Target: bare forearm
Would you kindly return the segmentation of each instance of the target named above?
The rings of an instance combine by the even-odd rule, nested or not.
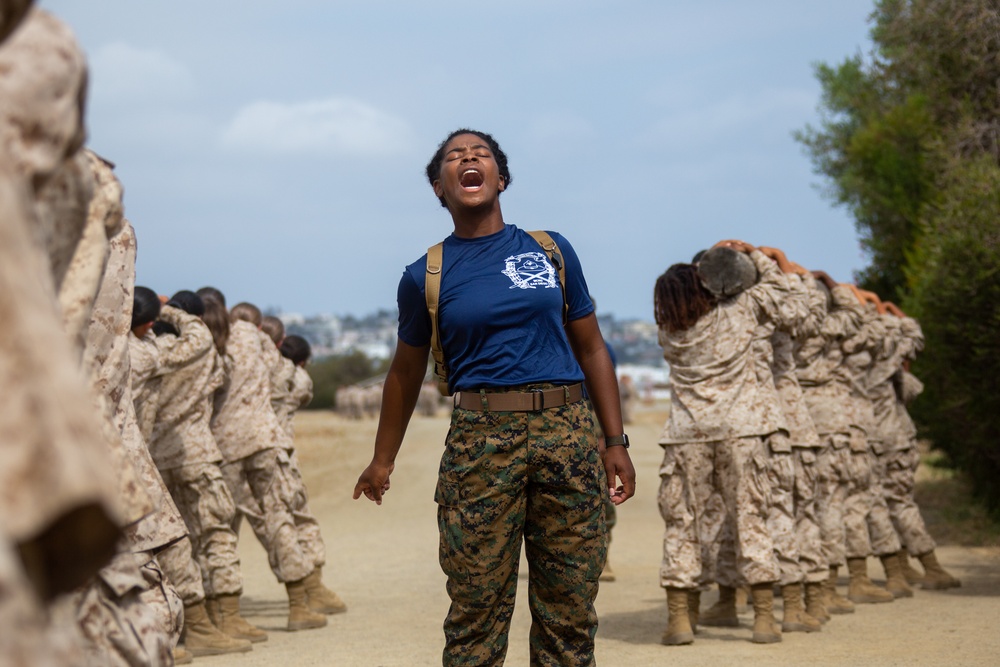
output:
[[[414,410],[426,369],[426,354],[423,354],[424,363],[420,365],[395,357],[384,384],[379,422],[375,441],[374,460],[388,466],[393,463],[399,450],[410,419]]]
[[[577,360],[583,370],[588,392],[594,405],[595,411],[605,436],[610,437],[621,435],[623,431],[619,390],[612,362],[594,316],[569,323],[570,340]]]

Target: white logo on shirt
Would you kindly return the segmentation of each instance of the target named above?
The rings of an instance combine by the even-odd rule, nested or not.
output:
[[[505,268],[502,273],[510,278],[514,284],[510,288],[533,289],[537,287],[550,288],[558,288],[555,270],[543,253],[537,252],[529,252],[509,257],[505,261]]]

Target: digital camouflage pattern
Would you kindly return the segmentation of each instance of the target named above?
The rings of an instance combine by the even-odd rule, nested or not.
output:
[[[136,242],[132,226],[122,219],[119,230],[109,241],[109,256],[87,330],[84,363],[92,371],[95,388],[105,400],[111,412],[110,419],[145,494],[149,496],[154,510],[126,528],[129,547],[133,552],[153,551],[186,535],[187,529],[158,472],[139,429],[131,393],[129,343],[134,290]],[[118,182],[105,162],[91,155],[100,193],[108,190],[116,196],[121,197],[120,186],[112,187],[111,181]],[[94,203],[91,215],[98,215],[111,206]],[[100,201],[101,195],[95,195],[95,202]]]
[[[194,558],[201,572],[204,593],[209,597],[227,594],[239,594],[242,590],[242,578],[237,547],[238,538],[232,527],[237,507],[218,465],[214,463],[200,463],[162,471],[163,478],[181,513],[188,528]]]
[[[157,553],[156,559],[167,579],[177,592],[184,606],[189,606],[205,601],[205,595],[201,571],[194,559],[191,543],[189,537],[184,537]]]
[[[158,405],[149,446],[160,472],[185,466],[221,462],[223,457],[210,426],[212,415],[214,393],[224,382],[222,361],[215,349],[211,331],[199,318],[176,308],[164,305],[159,318],[173,325],[179,332],[179,336],[165,335],[152,339],[156,349],[148,352],[156,358],[156,367],[152,374],[152,378],[159,378]]]
[[[774,544],[767,525],[770,485],[765,439],[760,437],[747,437],[714,443],[696,443],[666,446],[660,472],[661,482],[658,497],[660,512],[665,522],[660,581],[662,587],[692,589],[715,579],[722,585],[737,586],[744,582],[751,584],[774,582],[779,579],[779,569],[774,552]],[[717,496],[723,518],[714,535],[708,534],[701,523]],[[735,558],[737,547],[741,557]]]
[[[781,320],[782,303],[788,294],[787,282],[772,260],[755,250],[750,255],[757,266],[760,276],[758,284],[734,297],[724,300],[686,331],[671,332],[661,329],[659,335],[665,358],[670,365],[669,387],[671,394],[671,410],[659,442],[663,444],[680,444],[694,442],[714,442],[755,435],[765,435],[786,427],[783,413],[775,400],[764,400],[762,390],[774,394],[773,386],[762,386],[757,376],[753,348],[757,325],[763,322]]]
[[[885,474],[883,488],[892,521],[903,547],[913,556],[923,555],[935,550],[936,544],[927,529],[919,508],[914,500],[915,474],[920,461],[920,456],[915,441],[911,441],[910,447],[889,452],[880,457]]]
[[[829,564],[824,552],[817,499],[820,491],[819,448],[794,447],[792,451],[793,462],[795,469],[794,492],[794,521],[800,565],[804,581],[812,583],[824,581],[829,575]]]
[[[270,370],[263,360],[264,341],[274,346],[253,324],[240,320],[232,322],[226,350],[226,372],[225,382],[216,394],[211,428],[226,463],[236,462],[273,447],[288,448],[288,438],[271,407],[271,393]]]
[[[292,425],[293,414],[300,406],[298,402],[299,397],[293,396],[293,392],[296,379],[296,367],[294,363],[279,354],[279,361],[277,369],[271,376],[272,384],[271,404],[282,428],[288,436],[287,441],[290,448],[294,446],[293,436],[294,432]]]
[[[822,538],[823,557],[830,566],[843,566],[846,562],[844,522],[844,511],[849,489],[849,478],[848,471],[851,454],[849,443],[850,435],[834,433],[822,436],[822,447],[818,450],[817,463],[817,471],[819,479],[816,501],[817,514]]]
[[[607,533],[603,503],[607,492],[606,475],[598,451],[594,416],[585,400],[564,406],[535,412],[483,412],[455,409],[441,462],[435,498],[438,505],[441,566],[448,578],[447,589],[452,602],[445,623],[444,665],[503,665],[510,622],[513,613],[522,536],[529,566],[527,597],[533,620],[530,635],[530,660],[533,665],[593,665],[597,615],[593,605],[607,552]]]
[[[83,641],[85,659],[77,663],[89,667],[167,667],[173,664],[172,650],[180,634],[179,622],[174,633],[163,626],[171,616],[170,605],[175,603],[179,608],[179,600],[169,601],[165,588],[160,588],[162,576],[155,564],[149,568],[150,560],[141,554],[120,553],[89,585],[72,596],[77,622]]]
[[[258,524],[260,532],[255,531],[267,552],[271,568],[280,582],[297,582],[309,575],[316,567],[311,558],[304,552],[300,543],[293,511],[295,500],[288,452],[285,448],[272,447],[250,456],[222,466],[222,472],[236,504],[236,510],[247,518],[251,525]]]
[[[862,558],[873,554],[879,556],[892,554],[900,549],[899,540],[892,525],[885,499],[882,493],[877,460],[867,441],[865,434],[859,429],[854,429],[849,439],[847,469],[848,491],[844,504],[843,517],[846,558]]]

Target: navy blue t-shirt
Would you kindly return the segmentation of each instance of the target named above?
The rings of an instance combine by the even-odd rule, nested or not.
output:
[[[562,322],[562,297],[557,270],[549,261],[543,249],[528,233],[508,223],[501,232],[469,240],[451,235],[443,243],[443,265],[438,313],[441,336],[452,392],[547,382],[566,385],[585,379],[567,338]],[[424,294],[427,255],[405,268],[398,287],[399,339],[417,348],[431,343],[431,325]],[[548,232],[559,247],[566,269],[568,320],[580,319],[595,311],[578,258],[569,242],[555,232]]]

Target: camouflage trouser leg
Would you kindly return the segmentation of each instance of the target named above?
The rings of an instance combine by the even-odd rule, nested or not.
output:
[[[846,558],[865,558],[872,555],[871,537],[869,531],[869,517],[872,511],[874,496],[873,491],[874,475],[871,465],[871,459],[866,435],[861,430],[851,428],[848,467],[849,490],[844,508],[845,546]]]
[[[294,522],[298,541],[305,558],[318,568],[326,564],[326,550],[318,522],[308,506],[307,494],[294,450],[288,453],[288,467],[285,476],[290,502],[290,509]],[[280,580],[280,567],[276,559],[276,555],[268,546],[268,536],[266,523],[262,514],[249,514],[245,516],[255,535],[268,554],[272,570]],[[248,483],[244,478],[240,497],[250,500],[253,496]],[[236,518],[233,529],[239,532],[239,523],[244,516],[241,512]]]
[[[715,559],[712,547],[720,537],[721,529],[725,519],[725,511],[716,511],[712,522],[712,534],[706,537],[705,522],[705,510],[711,497],[717,493],[713,483],[714,446],[707,443],[690,444],[668,445],[664,447],[664,456],[659,472],[661,479],[658,495],[659,509],[665,525],[660,573],[660,583],[663,587],[692,588],[709,581],[715,576]]]
[[[845,507],[849,490],[849,476],[848,471],[850,459],[849,437],[844,434],[829,434],[824,437],[823,447],[819,450],[818,463],[819,484],[816,505],[821,533],[824,557],[830,566],[843,566],[846,561],[846,544],[844,518]]]
[[[779,569],[774,554],[774,545],[766,525],[770,489],[763,437],[752,437],[712,443],[699,443],[667,446],[661,471],[660,511],[665,520],[664,557],[660,572],[661,587],[693,588],[706,581],[703,569],[703,562],[717,563],[716,577],[720,584],[734,586],[744,582],[752,584],[778,581]],[[707,531],[700,526],[701,515],[717,495],[725,509],[725,517],[714,543],[705,550],[700,542]]]
[[[293,500],[292,514],[294,519],[300,545],[307,558],[318,568],[326,564],[326,549],[318,521],[309,507],[307,490],[299,467],[297,455],[294,450],[290,454],[290,478]]]
[[[870,448],[868,454],[872,471],[872,509],[868,517],[868,525],[873,554],[880,557],[897,553],[902,547],[894,525],[891,518],[883,487],[886,473],[883,460],[876,456],[875,452]]]
[[[161,568],[168,580],[173,586],[183,602],[184,606],[190,606],[204,601],[205,597],[201,573],[200,569],[194,560],[191,543],[188,537],[184,537],[158,553],[156,557]]]
[[[84,640],[84,659],[81,664],[105,667],[165,667],[173,664],[172,651],[177,641],[163,625],[163,614],[158,615],[156,611],[143,597],[147,593],[155,598],[156,593],[149,592],[153,585],[147,580],[148,573],[141,571],[132,554],[119,554],[83,589],[73,594],[76,605],[77,622]]]
[[[256,521],[263,527],[258,531],[255,527],[255,532],[268,554],[269,563],[279,582],[296,582],[308,576],[316,566],[305,556],[299,543],[292,511],[293,502],[289,480],[289,459],[286,451],[279,448],[269,448],[238,461],[224,464],[223,471],[226,481],[235,498],[238,511],[247,517],[251,524]]]
[[[764,448],[768,455],[768,475],[771,490],[766,525],[774,544],[775,554],[780,570],[779,584],[783,586],[802,582],[803,577],[795,525],[795,466],[791,448]],[[771,438],[781,438],[780,434],[773,434]]]
[[[828,578],[829,566],[823,551],[822,538],[817,509],[817,498],[819,482],[817,456],[816,449],[795,447],[793,451],[793,460],[795,468],[795,530],[799,554],[799,561],[805,582],[817,583]]]
[[[44,607],[25,573],[21,559],[15,551],[15,546],[5,534],[0,533],[0,664],[11,667],[61,667],[78,664],[82,640],[75,626],[75,614],[71,612],[67,620],[62,608],[66,605],[68,596],[61,596]]]
[[[735,570],[737,578],[724,582],[726,568],[720,556],[718,582],[732,586],[744,583],[751,585],[779,581],[780,572],[775,553],[774,542],[767,528],[767,516],[771,492],[769,479],[765,437],[748,437],[716,443],[715,481],[726,507],[728,529],[735,543],[735,548],[731,550],[736,559]]]
[[[157,560],[150,554],[147,562],[139,568],[148,587],[140,595],[141,601],[152,609],[157,619],[158,624],[167,634],[171,648],[176,646],[180,638],[183,622],[183,602],[178,592],[163,572]]]
[[[209,597],[242,593],[242,577],[237,547],[237,537],[231,526],[236,508],[229,488],[218,465],[213,463],[195,464],[161,472],[165,483],[171,494],[188,529],[194,558],[201,572],[204,594]]]
[[[490,413],[455,409],[442,461],[435,498],[439,505],[440,559],[452,603],[444,625],[446,641],[443,665],[503,665],[510,619],[513,610],[522,533],[529,567],[529,605],[532,615],[530,646],[532,665],[592,665],[597,619],[593,604],[606,555],[606,527],[603,507],[607,483],[597,450],[593,415],[584,401],[538,412]]]
[[[927,529],[913,495],[915,484],[915,472],[919,462],[919,451],[914,443],[909,448],[886,453],[883,457],[883,466],[886,472],[883,487],[893,523],[904,546],[911,555],[918,556],[935,550],[936,544]]]

